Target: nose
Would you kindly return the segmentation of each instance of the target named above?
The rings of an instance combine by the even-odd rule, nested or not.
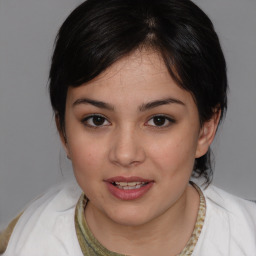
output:
[[[116,165],[118,165],[127,168],[141,164],[145,159],[145,153],[144,149],[142,145],[142,140],[139,135],[134,129],[127,127],[125,128],[121,128],[113,134],[111,146],[109,153],[109,157],[110,161]]]

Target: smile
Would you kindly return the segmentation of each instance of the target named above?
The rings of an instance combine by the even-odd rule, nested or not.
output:
[[[131,190],[138,189],[148,184],[148,182],[113,182],[112,184],[118,188],[120,189],[127,190]]]
[[[107,180],[105,180],[105,182],[107,186],[107,188],[111,195],[115,197],[116,198],[123,200],[133,200],[141,198],[151,189],[155,181],[151,180],[147,180],[140,177],[122,177],[118,176],[120,177],[114,177]]]

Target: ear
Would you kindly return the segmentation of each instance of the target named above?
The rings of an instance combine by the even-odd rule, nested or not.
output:
[[[66,153],[68,159],[70,159],[70,157],[67,139],[65,132],[65,128],[63,127],[62,126],[60,121],[60,117],[58,113],[56,113],[55,116],[55,121],[56,125],[60,138],[62,145]]]
[[[218,109],[216,109],[213,115],[210,120],[204,123],[201,128],[200,131],[197,147],[196,154],[195,158],[198,158],[206,154],[215,136],[219,122],[221,113],[221,111],[218,107]]]

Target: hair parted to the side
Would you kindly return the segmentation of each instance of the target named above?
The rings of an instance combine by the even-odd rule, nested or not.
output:
[[[61,131],[65,132],[65,106],[68,87],[77,87],[93,79],[119,59],[131,53],[139,48],[150,48],[158,52],[162,57],[170,74],[179,86],[190,92],[197,105],[201,124],[209,120],[216,110],[220,110],[222,119],[227,107],[227,86],[226,64],[220,44],[212,23],[206,14],[190,0],[87,0],[74,10],[62,25],[56,39],[49,79],[49,86],[51,103],[54,111],[58,117]],[[205,177],[206,183],[210,183],[212,176],[210,148],[207,154],[195,160],[193,175],[197,177]]]

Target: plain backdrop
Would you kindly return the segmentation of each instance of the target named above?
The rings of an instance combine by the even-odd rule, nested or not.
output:
[[[57,30],[67,16],[81,1],[74,0],[0,0],[0,229],[32,200],[54,184],[72,175],[72,169],[70,164],[61,148],[48,98],[47,84],[52,48]],[[232,193],[248,199],[256,199],[256,169],[255,165],[256,155],[256,0],[251,0],[194,0],[211,18],[219,35],[227,61],[230,90],[229,95],[229,107],[224,124],[220,127],[218,135],[213,146],[216,163],[213,183],[218,186]]]

